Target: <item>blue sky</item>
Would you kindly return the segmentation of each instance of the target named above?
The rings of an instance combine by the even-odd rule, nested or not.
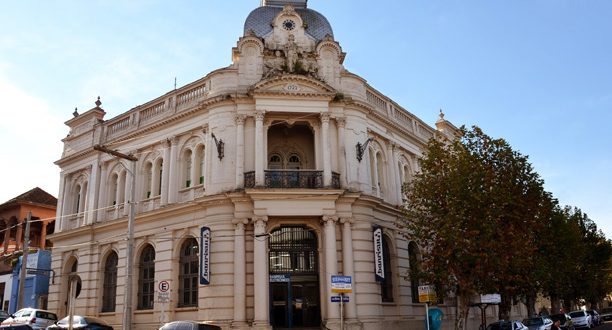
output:
[[[612,0],[524,0],[502,1],[480,0],[380,0],[375,2],[362,0],[310,0],[308,5],[326,16],[347,56],[344,64],[347,69],[367,79],[370,84],[431,125],[435,123],[440,107],[455,125],[479,125],[488,135],[505,138],[517,150],[527,155],[546,183],[546,188],[563,203],[579,207],[595,220],[608,238],[612,237],[612,39]],[[92,108],[99,94],[109,119],[172,89],[176,78],[179,87],[231,63],[231,49],[242,34],[243,23],[248,13],[259,5],[259,0],[210,0],[160,1],[156,0],[106,1],[55,0],[45,1],[23,0],[4,2],[0,17],[0,146],[6,158],[0,164],[0,203],[37,186],[57,196],[60,170],[52,163],[61,157],[61,139],[69,132],[63,122],[71,118],[75,106],[82,112]]]

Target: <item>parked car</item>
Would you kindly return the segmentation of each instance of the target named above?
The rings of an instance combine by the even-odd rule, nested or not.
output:
[[[586,312],[591,316],[592,322],[594,326],[597,326],[601,324],[600,316],[598,312],[594,310],[587,310]]]
[[[550,330],[552,326],[553,322],[549,317],[543,316],[541,317],[536,317],[525,319],[523,320],[523,324],[527,326],[529,330]]]
[[[221,330],[220,326],[205,323],[201,323],[193,321],[173,321],[175,322],[170,322],[163,325],[159,330]]]
[[[505,320],[501,320],[496,322],[492,323],[487,326],[486,330],[528,330],[527,326],[525,326],[522,322],[515,320],[503,321]]]
[[[113,330],[113,327],[109,325],[106,321],[95,317],[75,315],[73,315],[73,320],[72,324],[74,329],[104,330]],[[47,330],[68,329],[69,327],[69,318],[68,316],[58,321],[54,324],[46,328]]]
[[[45,310],[40,309],[28,308],[24,308],[9,316],[10,317],[3,321],[2,320],[2,325],[25,324],[29,325],[34,329],[46,329],[47,326],[54,324],[57,320],[56,314]]]
[[[4,321],[5,320],[9,317],[10,317],[10,314],[3,310],[0,310],[0,322]]]
[[[575,327],[578,328],[587,328],[589,329],[593,327],[593,325],[591,317],[586,311],[580,310],[576,310],[578,311],[573,311],[569,313]]]
[[[600,318],[602,321],[603,322],[610,320],[612,320],[612,308],[603,308],[600,312]]]
[[[549,316],[553,322],[554,322],[558,320],[560,321],[560,328],[563,330],[574,330],[575,328],[572,319],[570,315],[566,313],[561,313],[563,314],[557,314],[551,315]]]

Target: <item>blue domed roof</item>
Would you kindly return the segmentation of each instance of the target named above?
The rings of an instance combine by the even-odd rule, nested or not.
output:
[[[259,37],[263,37],[272,31],[272,22],[277,15],[284,9],[280,7],[266,6],[262,6],[252,11],[247,18],[244,25],[244,34],[251,30]],[[311,9],[305,8],[295,8],[295,10],[301,17],[306,25],[305,32],[314,38],[318,42],[323,39],[328,34],[333,37],[333,32],[331,26],[326,18],[321,14]]]

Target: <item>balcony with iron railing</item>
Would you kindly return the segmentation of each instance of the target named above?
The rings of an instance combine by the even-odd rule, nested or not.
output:
[[[290,189],[294,188],[309,189],[318,189],[325,188],[323,182],[323,170],[289,170],[276,169],[272,170],[264,170],[264,188],[275,188]],[[256,186],[255,181],[255,171],[244,172],[245,188],[253,188]],[[331,188],[340,189],[340,176],[337,172],[332,172],[332,177]]]

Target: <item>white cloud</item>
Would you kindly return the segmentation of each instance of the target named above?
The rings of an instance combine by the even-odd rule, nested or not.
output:
[[[62,145],[60,140],[66,132],[62,124],[63,120],[54,116],[51,112],[47,102],[12,84],[7,78],[0,75],[0,111],[2,115],[0,122],[0,145],[4,158],[0,166],[0,181],[2,185],[0,192],[0,203],[12,198],[37,186],[51,194],[57,196],[59,177],[59,168],[52,163],[61,156]]]

